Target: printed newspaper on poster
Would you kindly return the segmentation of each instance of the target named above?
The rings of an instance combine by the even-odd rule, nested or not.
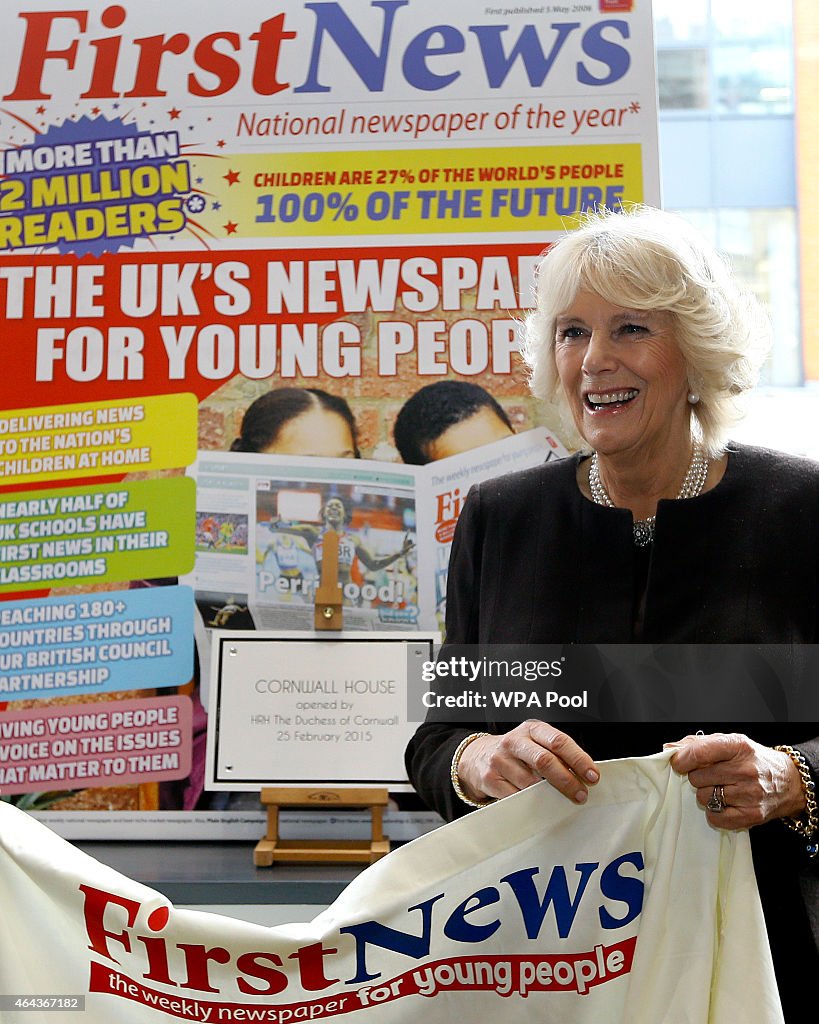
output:
[[[200,452],[227,452],[252,401],[280,387],[317,388],[347,402],[358,437],[346,426],[344,449],[384,463],[399,462],[391,428],[405,401],[431,382],[476,383],[501,404],[500,436],[542,427],[561,437],[556,413],[530,398],[517,351],[519,322],[530,304],[533,269],[545,245],[591,205],[659,201],[654,59],[650,3],[624,0],[530,7],[442,6],[430,0],[289,0],[233,4],[12,0],[0,7],[0,293],[8,371],[0,381],[0,715],[4,741],[52,730],[47,756],[12,757],[0,769],[7,798],[44,816],[67,835],[230,834],[258,832],[258,812],[224,810],[199,784],[204,721],[193,635],[207,628],[187,581],[198,553],[204,565],[233,548],[256,548],[266,512],[243,541],[241,514],[221,520],[210,551],[205,510],[186,471]],[[411,586],[411,550],[356,587]],[[204,608],[205,614],[241,625],[244,589],[232,609]],[[311,540],[304,528],[291,533],[294,563]],[[372,522],[365,529],[373,536],[413,534]],[[414,528],[415,551],[439,542],[421,536],[420,514]],[[275,551],[265,555],[278,580],[286,577]],[[285,530],[270,533],[286,564]]]
[[[197,483],[195,597],[206,626],[224,629],[241,621],[243,628],[311,630],[316,589],[320,580],[323,530],[333,527],[339,534],[339,580],[343,589],[344,629],[442,629],[449,551],[460,507],[471,485],[506,472],[534,466],[568,454],[560,442],[541,427],[421,467],[367,461],[201,452],[191,472]]]

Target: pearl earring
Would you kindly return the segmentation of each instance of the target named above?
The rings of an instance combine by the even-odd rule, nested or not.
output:
[[[689,403],[693,405],[697,404],[700,400],[700,396],[696,391],[692,391],[688,393],[687,399]]]

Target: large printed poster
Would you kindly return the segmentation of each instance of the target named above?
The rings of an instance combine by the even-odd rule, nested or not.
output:
[[[470,481],[482,475],[565,454],[556,413],[529,398],[517,339],[539,253],[586,208],[659,200],[653,43],[648,0],[612,0],[510,7],[411,0],[213,4],[13,2],[0,7],[0,302],[6,370],[0,383],[0,793],[75,837],[132,821],[191,835],[197,820],[232,828],[242,811],[202,788],[206,708],[200,698],[208,629],[253,627],[254,606],[265,623],[301,626],[321,559],[321,534],[334,505],[343,522],[347,613],[372,628],[437,627],[442,619],[447,545]],[[243,453],[265,463],[252,502],[201,482],[194,466],[220,452],[235,484]],[[375,482],[365,488],[345,476],[354,458]],[[373,460],[400,482],[382,488]],[[523,439],[545,428],[541,449]],[[424,550],[438,562],[418,570]]]

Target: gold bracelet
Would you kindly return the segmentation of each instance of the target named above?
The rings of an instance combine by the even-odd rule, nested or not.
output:
[[[799,750],[790,745],[784,744],[773,748],[788,755],[798,770],[806,805],[805,812],[798,817],[786,817],[782,819],[784,824],[790,829],[796,832],[808,841],[807,850],[809,856],[814,857],[819,853],[819,845],[814,841],[819,827],[819,810],[817,806],[815,786],[807,760]]]
[[[451,783],[456,794],[463,803],[475,808],[485,807],[495,802],[495,798],[490,797],[482,801],[476,801],[467,796],[462,789],[458,775],[459,763],[464,750],[470,743],[479,738],[490,735],[491,734],[484,732],[469,734],[459,744],[455,751],[451,762],[450,773]]]

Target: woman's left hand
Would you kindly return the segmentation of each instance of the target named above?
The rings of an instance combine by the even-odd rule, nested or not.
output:
[[[666,744],[666,748],[675,748],[670,764],[678,773],[686,775],[695,788],[698,803],[705,809],[714,795],[715,787],[721,787],[725,806],[723,811],[706,810],[707,819],[712,826],[733,830],[748,828],[779,817],[797,816],[806,808],[799,771],[787,754],[762,745],[741,734],[688,735],[678,742]]]

